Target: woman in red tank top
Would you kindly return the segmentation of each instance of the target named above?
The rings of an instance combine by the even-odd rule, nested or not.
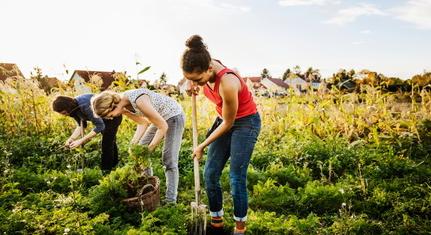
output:
[[[245,222],[247,218],[248,202],[248,197],[246,183],[247,170],[255,144],[261,128],[261,121],[252,95],[242,78],[234,72],[223,65],[220,61],[212,59],[200,36],[194,35],[187,40],[186,44],[187,48],[182,56],[182,68],[185,78],[191,82],[192,90],[197,86],[203,86],[205,96],[215,104],[218,116],[206,139],[193,151],[194,157],[201,158],[205,147],[209,146],[205,167],[204,176],[210,211],[212,217],[211,224],[213,228],[223,228],[223,216],[222,193],[220,183],[220,177],[225,164],[230,158],[230,177],[231,191],[234,203],[234,217],[236,225],[234,234],[241,234],[245,232]]]

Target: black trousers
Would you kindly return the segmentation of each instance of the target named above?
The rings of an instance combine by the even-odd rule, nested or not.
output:
[[[109,171],[113,169],[117,165],[119,161],[118,154],[118,149],[116,141],[116,135],[118,128],[122,121],[122,115],[109,120],[107,119],[103,119],[105,125],[105,129],[102,133],[102,150],[101,165],[101,169],[105,171]]]

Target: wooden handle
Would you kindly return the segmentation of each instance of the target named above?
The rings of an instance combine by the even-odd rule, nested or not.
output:
[[[197,115],[196,100],[196,96],[194,93],[192,96],[192,127],[193,145],[193,149],[195,149],[198,145],[198,140],[197,119]],[[199,206],[200,202],[200,190],[201,192],[200,185],[200,177],[199,166],[199,162],[197,158],[193,158],[194,164],[194,174],[195,192],[195,196],[196,202]]]

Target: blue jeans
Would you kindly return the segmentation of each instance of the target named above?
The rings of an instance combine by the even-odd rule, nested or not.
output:
[[[237,221],[246,221],[247,217],[248,203],[248,196],[246,184],[247,176],[247,170],[255,144],[261,128],[261,120],[258,113],[235,120],[233,127],[226,133],[209,145],[208,156],[205,167],[204,175],[211,216],[223,216],[222,196],[222,192],[220,184],[220,178],[223,169],[230,156],[230,178],[231,194],[233,198],[234,206],[234,219]]]

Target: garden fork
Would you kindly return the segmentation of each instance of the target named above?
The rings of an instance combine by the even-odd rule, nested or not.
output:
[[[206,234],[207,219],[206,210],[206,205],[201,203],[201,194],[200,179],[199,160],[195,157],[193,158],[194,164],[194,172],[195,194],[195,201],[191,203],[191,207],[193,219],[192,230],[192,234],[200,235]],[[197,148],[198,142],[197,118],[196,101],[196,95],[192,93],[192,123],[193,149]]]

